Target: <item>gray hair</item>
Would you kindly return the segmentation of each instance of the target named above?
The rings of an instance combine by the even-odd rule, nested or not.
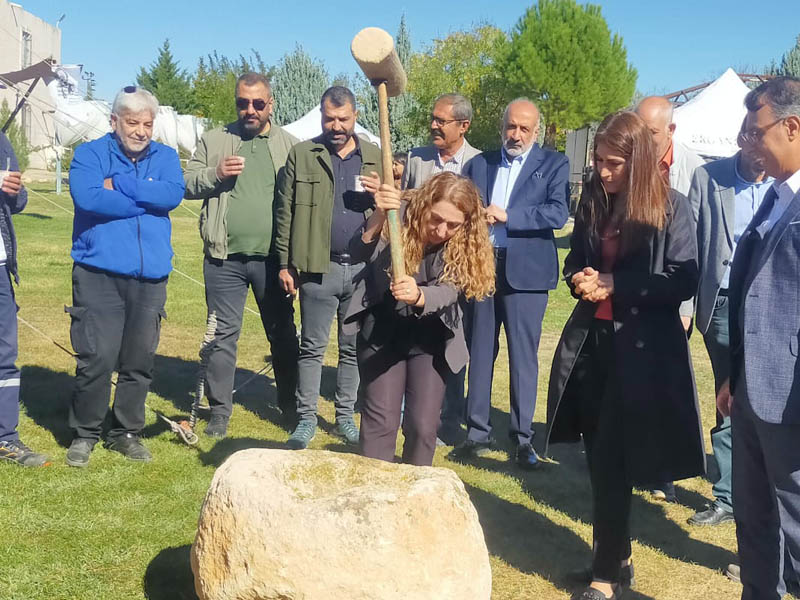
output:
[[[112,107],[112,114],[118,117],[127,112],[138,113],[146,110],[150,112],[153,118],[156,118],[159,106],[159,102],[153,94],[144,88],[137,86],[126,86],[116,94]]]
[[[356,100],[352,91],[343,86],[331,86],[322,95],[320,103],[320,107],[323,108],[326,101],[330,102],[334,107],[338,108],[344,106],[349,103],[355,111],[356,107]]]
[[[460,121],[472,121],[473,117],[473,108],[470,100],[462,95],[455,93],[446,93],[437,97],[434,103],[434,107],[440,102],[445,102],[451,106],[453,118]]]
[[[777,119],[784,119],[791,116],[800,117],[800,78],[785,76],[767,80],[749,93],[745,98],[745,105],[748,111],[755,112],[765,104],[769,106]]]
[[[507,122],[509,111],[512,104],[519,102],[527,102],[533,105],[536,109],[539,120],[541,117],[541,113],[540,113],[538,105],[527,97],[519,97],[514,99],[507,104],[503,114],[503,121],[504,127]],[[538,125],[538,119],[537,122]]]

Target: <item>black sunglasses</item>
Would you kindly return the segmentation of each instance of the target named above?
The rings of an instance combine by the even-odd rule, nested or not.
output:
[[[126,86],[123,88],[123,92],[127,93],[129,94],[134,93],[138,90],[137,86]]]
[[[246,98],[237,98],[235,103],[238,110],[246,110],[251,103],[255,111],[261,111],[265,109],[268,103],[269,102],[262,99],[255,99],[251,100]]]

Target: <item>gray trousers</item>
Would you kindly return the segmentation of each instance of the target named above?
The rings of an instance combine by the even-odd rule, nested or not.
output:
[[[753,412],[742,379],[734,392],[735,397],[731,419],[733,436],[733,494],[743,589],[742,600],[780,600],[787,591],[784,579],[795,580],[800,567],[800,425],[769,424],[759,419]]]
[[[353,277],[363,269],[363,263],[355,265],[341,265],[331,260],[328,274],[301,273],[300,277],[299,294],[301,317],[301,337],[298,364],[297,411],[299,420],[317,421],[317,402],[319,397],[323,358],[329,341],[331,326],[335,315],[338,323],[338,362],[335,397],[336,421],[352,418],[357,397],[359,378],[356,354],[356,335],[346,335],[342,333],[342,326],[354,288]]]
[[[720,387],[730,376],[729,322],[728,315],[728,296],[718,296],[708,329],[704,336],[704,340],[711,362],[715,383],[715,393],[719,391]],[[731,487],[731,450],[732,446],[731,423],[730,417],[723,417],[718,413],[716,426],[711,430],[711,439],[714,457],[719,469],[720,477],[713,485],[712,492],[718,504],[732,511],[733,507]]]
[[[249,287],[253,291],[264,329],[270,345],[278,402],[284,414],[293,415],[295,405],[294,400],[297,378],[297,362],[298,348],[292,301],[279,286],[277,258],[273,257],[246,257],[221,260],[206,257],[204,261],[204,276],[206,287],[206,299],[209,312],[214,311],[217,317],[217,328],[206,370],[206,392],[213,414],[229,417],[232,413],[233,389],[236,364],[238,338],[241,332],[244,309]]]

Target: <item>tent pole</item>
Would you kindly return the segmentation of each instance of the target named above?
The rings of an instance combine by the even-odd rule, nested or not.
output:
[[[29,87],[27,91],[19,102],[1,129],[3,133],[6,133],[16,115],[17,115],[22,108],[24,104],[27,100],[34,88],[39,81],[41,77],[36,77],[33,81]]]

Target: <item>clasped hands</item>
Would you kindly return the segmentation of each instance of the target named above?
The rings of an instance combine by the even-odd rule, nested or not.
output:
[[[591,267],[585,267],[584,269],[574,274],[571,280],[576,294],[580,296],[582,300],[596,303],[608,299],[613,293],[614,289],[613,276],[609,273],[601,273]]]

